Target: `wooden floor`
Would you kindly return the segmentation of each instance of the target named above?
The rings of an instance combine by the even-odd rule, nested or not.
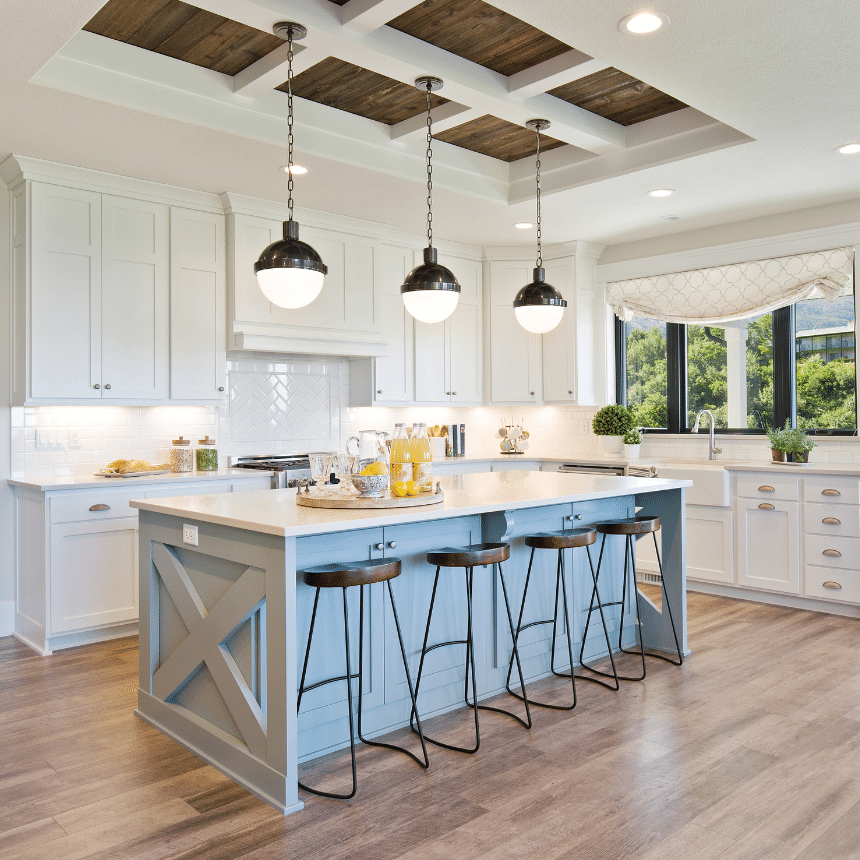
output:
[[[541,858],[673,860],[837,860],[860,857],[860,621],[691,593],[689,642],[694,653],[681,669],[650,660],[646,682],[625,684],[618,694],[581,682],[579,706],[571,713],[537,710],[531,733],[500,716],[482,714],[482,750],[474,757],[431,748],[431,770],[425,773],[403,756],[365,747],[360,753],[359,797],[347,803],[305,796],[305,811],[283,818],[134,717],[138,643],[133,638],[70,650],[43,659],[9,637],[0,641],[0,857],[33,860],[198,858],[204,860],[284,858],[450,860]],[[302,769],[308,782],[348,777],[348,758],[333,756]],[[431,721],[436,732],[458,737],[455,717]],[[570,694],[565,682],[541,685],[544,696]]]

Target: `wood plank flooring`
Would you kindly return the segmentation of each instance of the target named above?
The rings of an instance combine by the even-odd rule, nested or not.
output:
[[[619,694],[580,682],[578,708],[570,713],[535,709],[531,733],[502,717],[482,712],[482,747],[475,757],[431,748],[431,770],[426,773],[400,755],[365,747],[359,751],[359,795],[347,803],[304,795],[305,810],[284,818],[134,717],[138,642],[133,638],[73,649],[43,659],[10,637],[0,641],[0,856],[5,860],[235,860],[324,860],[566,860],[840,860],[860,857],[860,621],[697,594],[689,594],[689,641],[694,653],[681,669],[650,660],[645,682],[624,684]],[[307,781],[342,788],[349,778],[348,755],[337,754],[302,767]],[[463,712],[427,722],[434,736],[468,739]],[[533,685],[545,697],[570,695],[567,681]]]

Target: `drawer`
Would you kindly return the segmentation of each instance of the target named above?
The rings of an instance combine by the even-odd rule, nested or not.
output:
[[[805,586],[804,593],[808,596],[855,603],[860,603],[860,574],[856,571],[845,571],[828,569],[806,564],[805,569]]]
[[[829,504],[806,502],[803,507],[804,517],[804,531],[809,534],[830,535],[835,535],[847,537],[860,537],[860,506],[856,505]]]
[[[82,521],[91,521],[121,517],[137,517],[137,510],[129,506],[129,502],[134,499],[143,499],[146,495],[144,486],[139,486],[122,490],[109,489],[83,492],[67,491],[49,495],[50,523]]]
[[[807,534],[804,539],[805,553],[804,559],[806,564],[811,564],[833,568],[848,569],[860,574],[860,538],[811,534]]]
[[[813,502],[820,502],[857,505],[860,501],[860,481],[856,478],[848,478],[836,476],[820,475],[803,478],[803,495],[804,501]]]
[[[150,499],[166,498],[184,496],[194,496],[227,493],[231,492],[232,485],[231,481],[209,481],[167,483],[154,488],[150,487],[146,489],[145,498]]]
[[[795,500],[799,499],[798,488],[798,478],[783,474],[749,473],[737,472],[737,495],[743,497],[750,498]]]

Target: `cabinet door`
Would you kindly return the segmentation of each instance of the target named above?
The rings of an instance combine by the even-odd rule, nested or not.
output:
[[[547,281],[559,290],[568,303],[560,323],[552,330],[543,335],[543,399],[547,402],[577,402],[576,377],[576,307],[574,281],[571,260],[545,263]]]
[[[378,278],[380,285],[381,321],[383,338],[388,345],[389,355],[375,358],[374,389],[372,399],[374,403],[403,403],[413,401],[413,318],[406,310],[399,289],[411,267],[412,251],[407,249],[383,246],[379,255]]]
[[[30,396],[34,398],[99,399],[102,391],[93,386],[101,384],[101,255],[102,227],[101,195],[90,192],[33,182],[31,195],[32,263],[30,290],[30,331],[28,360],[30,365]]]
[[[102,195],[102,289],[101,293],[102,357],[102,399],[166,399],[168,392],[167,358],[168,354],[168,211],[166,206],[132,199]]]
[[[96,522],[75,522],[51,526],[50,599],[50,633],[54,634],[88,629],[110,624],[137,620],[138,614],[138,541],[137,516]]]
[[[225,281],[226,275],[224,215],[170,207],[170,399],[195,400],[225,400],[226,335],[225,324]]]
[[[446,322],[446,334],[447,380],[451,403],[480,405],[482,398],[482,378],[481,367],[482,345],[482,263],[475,261],[442,256],[439,261],[454,272],[461,285],[461,295],[456,309]]]
[[[450,401],[448,382],[446,373],[447,357],[446,323],[427,324],[414,320],[415,342],[415,400],[420,403]]]
[[[768,501],[753,499],[739,498],[737,502],[737,521],[738,585],[796,594],[799,593],[798,503],[775,499]]]

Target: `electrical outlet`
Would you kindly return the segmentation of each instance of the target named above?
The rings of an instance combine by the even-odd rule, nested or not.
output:
[[[69,431],[69,447],[76,447],[80,445],[79,436],[79,430],[73,429]]]
[[[37,442],[38,446],[43,448],[48,446],[49,442],[48,437],[48,431],[39,429],[37,432]]]
[[[198,547],[198,525],[183,524],[183,543]]]

